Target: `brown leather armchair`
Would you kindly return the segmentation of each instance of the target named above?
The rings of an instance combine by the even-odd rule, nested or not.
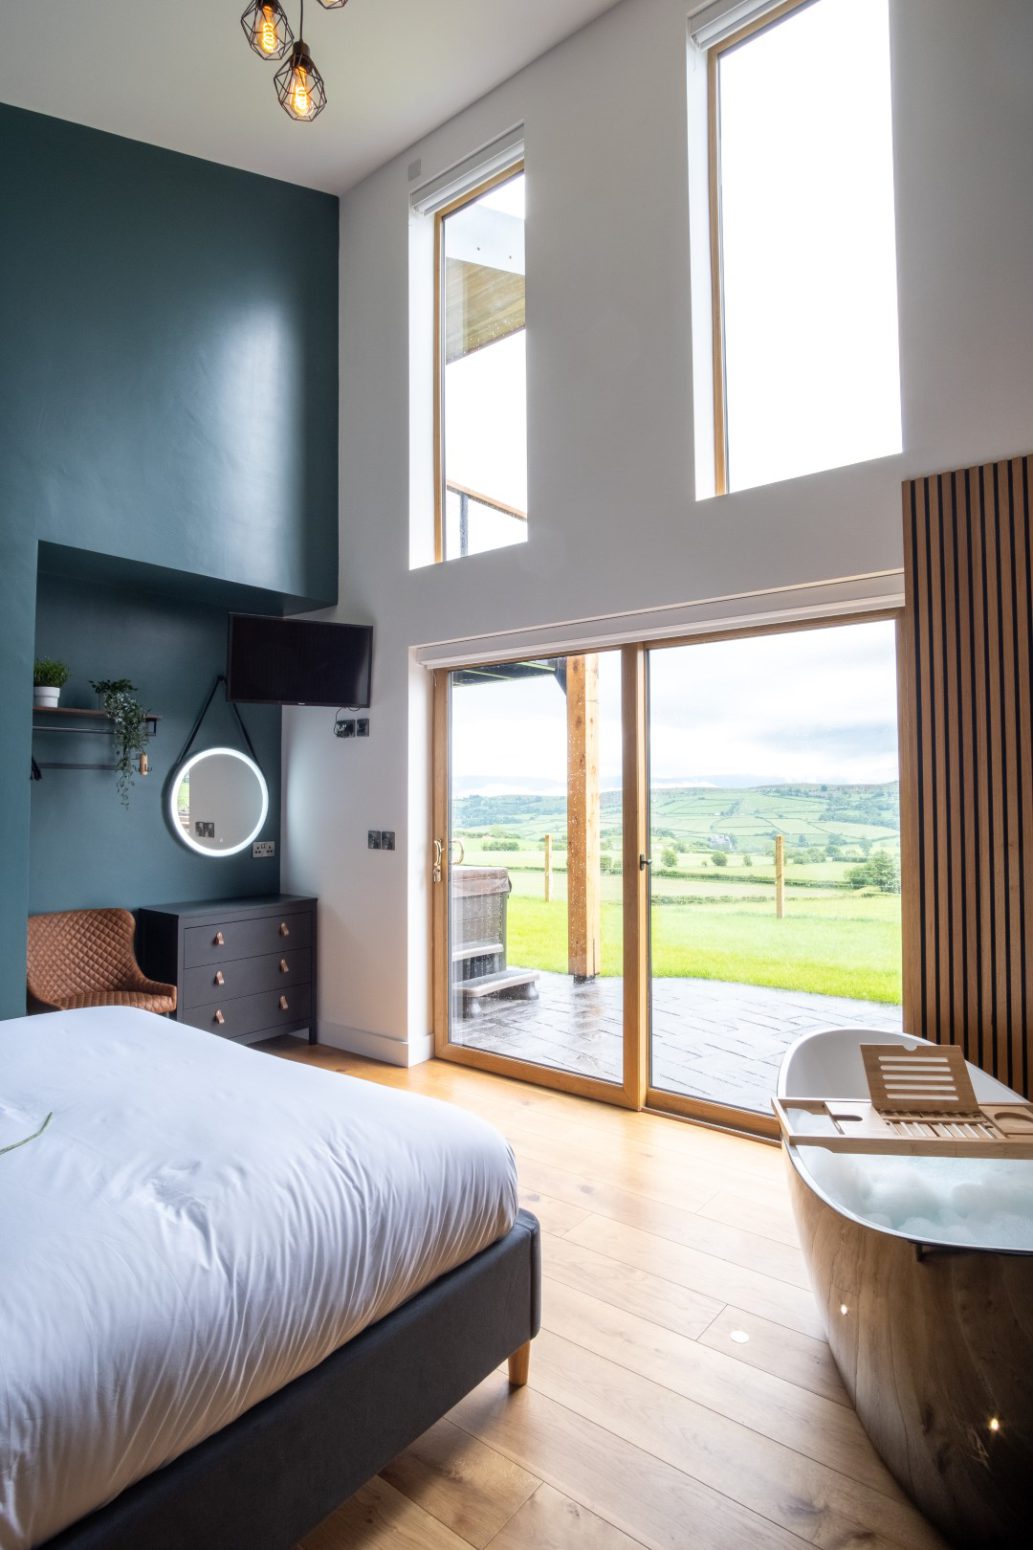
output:
[[[31,916],[28,925],[28,1000],[30,1012],[46,1012],[96,1006],[131,1006],[163,1014],[176,1010],[177,987],[148,979],[139,968],[134,951],[135,921],[131,913],[123,909],[93,909]]]

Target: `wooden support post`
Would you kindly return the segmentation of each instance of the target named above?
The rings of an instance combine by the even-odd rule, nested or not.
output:
[[[774,857],[775,895],[776,918],[780,919],[784,918],[784,838],[781,834],[775,837]]]
[[[544,902],[551,902],[552,896],[552,835],[547,833],[544,837]]]
[[[598,687],[599,663],[595,654],[567,658],[567,818],[568,972],[578,980],[596,977],[600,967],[601,914],[600,909],[600,817]]]

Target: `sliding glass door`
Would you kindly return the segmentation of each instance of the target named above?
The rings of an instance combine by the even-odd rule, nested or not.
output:
[[[625,1101],[624,893],[624,807],[621,652],[613,651],[476,666],[442,675],[438,688],[448,752],[434,860],[443,894],[442,921],[447,948],[439,955],[440,1003],[438,1053],[537,1079],[543,1073],[564,1087]]]
[[[432,858],[436,924],[436,1047],[438,1055],[636,1107],[649,1106],[770,1132],[771,1099],[782,1054],[795,1037],[817,1026],[901,1027],[900,891],[894,621],[879,620],[467,667],[437,674],[435,837]]]
[[[884,621],[682,644],[649,652],[649,711],[652,989],[651,1101],[686,1112],[753,1123],[769,1118],[779,1063],[797,1037],[819,1027],[901,1028],[900,851],[894,622]]]

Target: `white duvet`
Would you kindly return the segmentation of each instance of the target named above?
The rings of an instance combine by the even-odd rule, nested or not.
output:
[[[29,1134],[53,1111],[41,1136],[0,1157],[0,1548],[35,1546],[211,1434],[301,1373],[438,1276],[508,1232],[516,1213],[516,1176],[511,1150],[493,1127],[449,1105],[281,1060],[144,1012],[107,1007],[0,1022],[0,1148]]]

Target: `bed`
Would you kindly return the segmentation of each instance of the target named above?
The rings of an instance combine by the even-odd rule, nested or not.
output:
[[[105,1007],[0,1022],[0,1147],[29,1134],[53,1114],[42,1134],[0,1157],[0,1550],[139,1550],[197,1550],[285,1550],[505,1359],[514,1355],[517,1382],[538,1323],[538,1229],[533,1217],[517,1211],[513,1154],[493,1127],[449,1105],[281,1060],[140,1011]]]

